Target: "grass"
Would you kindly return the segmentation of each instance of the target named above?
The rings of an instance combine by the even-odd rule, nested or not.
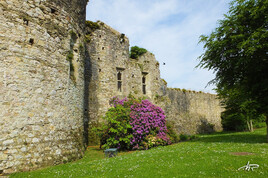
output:
[[[265,132],[266,128],[256,130],[254,133],[245,132],[233,133],[218,133],[207,135],[201,135],[198,139],[187,142],[183,142],[169,146],[163,147],[159,147],[145,151],[127,152],[120,153],[120,155],[114,158],[105,158],[102,151],[95,147],[89,147],[83,159],[74,162],[56,166],[36,171],[30,172],[12,174],[11,177],[110,177],[195,177],[268,177],[268,145],[265,141]],[[237,170],[242,166],[246,165],[249,160],[251,164],[257,164],[261,166],[253,171]],[[253,154],[245,155],[233,155],[234,152],[247,152]]]

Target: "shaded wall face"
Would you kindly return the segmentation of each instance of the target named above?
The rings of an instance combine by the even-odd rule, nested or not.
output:
[[[220,105],[220,100],[218,100],[216,95],[209,94],[191,91],[183,91],[170,88],[166,88],[166,94],[156,98],[155,102],[161,106],[164,110],[166,114],[168,120],[173,121],[177,132],[181,134],[181,133],[186,134],[207,133],[215,131],[222,131],[221,120],[220,116],[223,109]]]
[[[83,153],[83,97],[84,81],[83,77],[84,67],[84,58],[83,50],[79,50],[79,44],[83,44],[83,24],[79,24],[81,16],[85,21],[85,7],[86,1],[54,1],[50,0],[46,1],[32,1],[0,0],[0,55],[1,59],[0,68],[0,159],[0,172],[7,173],[17,171],[24,171],[41,167],[60,163],[81,157]],[[68,55],[74,56],[67,60]],[[75,9],[81,9],[77,11],[72,11]]]

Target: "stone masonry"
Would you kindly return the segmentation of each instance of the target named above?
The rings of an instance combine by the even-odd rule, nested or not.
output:
[[[84,149],[84,120],[83,115],[84,105],[83,101],[84,93],[84,50],[78,48],[83,45],[83,36],[85,17],[85,8],[88,0],[1,0],[0,3],[0,80],[0,173],[8,173],[18,171],[25,171],[42,167],[61,163],[80,158],[82,157]],[[66,59],[69,54],[69,61]]]

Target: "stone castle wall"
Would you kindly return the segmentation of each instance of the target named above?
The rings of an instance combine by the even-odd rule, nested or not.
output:
[[[160,73],[159,68],[159,64],[156,60],[153,54],[148,52],[137,59],[133,59],[129,58],[129,40],[125,35],[118,32],[102,22],[98,22],[100,28],[91,33],[91,39],[88,45],[88,52],[90,60],[90,65],[89,96],[89,117],[91,121],[101,120],[101,118],[110,107],[109,102],[112,97],[117,96],[120,98],[126,97],[130,94],[139,97],[144,96],[151,98],[159,89]],[[146,79],[144,84],[142,80],[143,76]],[[144,95],[143,86],[145,87],[145,93]],[[119,79],[117,75],[122,75]],[[117,83],[121,81],[121,84]],[[120,89],[118,85],[121,85]]]
[[[222,109],[216,95],[201,93],[183,91],[167,88],[165,83],[160,77],[159,64],[152,53],[148,52],[136,59],[129,58],[129,41],[124,34],[121,34],[102,22],[98,22],[100,28],[91,33],[91,39],[88,45],[89,57],[91,62],[90,67],[91,68],[90,73],[89,91],[90,95],[88,100],[89,102],[89,121],[101,121],[103,116],[110,106],[109,101],[112,97],[117,96],[122,99],[130,94],[139,97],[145,97],[154,103],[162,107],[166,113],[167,119],[174,122],[177,133],[192,134],[205,132],[209,132],[213,130],[220,131],[221,129],[220,116]],[[118,80],[117,75],[120,71],[122,75],[122,88],[120,92],[118,89]],[[145,84],[146,94],[143,90],[143,77],[145,77]]]
[[[177,133],[184,134],[188,134],[190,135],[200,133],[207,133],[215,131],[222,131],[221,120],[221,113],[223,109],[220,105],[220,101],[216,95],[206,93],[168,88],[166,86],[162,86],[163,95],[159,95],[155,98],[154,102],[158,105],[162,107],[167,117],[167,120],[171,121],[174,123]]]
[[[84,122],[83,115],[84,105],[83,101],[84,93],[84,51],[79,48],[83,42],[83,32],[85,17],[85,8],[88,0],[28,0],[24,1],[12,0],[1,0],[0,3],[0,80],[0,173],[7,173],[17,171],[23,171],[60,163],[67,161],[76,159],[82,156],[84,148],[83,142]],[[69,61],[65,60],[69,54]]]

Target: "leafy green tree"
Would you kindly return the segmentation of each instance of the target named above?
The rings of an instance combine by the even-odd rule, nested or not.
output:
[[[268,108],[268,77],[267,73],[268,69],[268,42],[268,0],[233,0],[230,4],[230,9],[224,19],[219,21],[219,25],[209,36],[201,35],[200,42],[204,43],[205,52],[199,57],[200,61],[198,66],[215,72],[216,76],[210,83],[216,84],[219,96],[224,99],[224,104],[229,108],[232,99],[241,100],[238,104],[241,106],[246,101],[254,101],[254,108],[259,115],[264,114],[266,118],[266,125],[268,125],[268,120],[267,116]],[[238,94],[234,96],[231,92],[236,91]],[[267,142],[268,140],[268,126],[267,128]]]

